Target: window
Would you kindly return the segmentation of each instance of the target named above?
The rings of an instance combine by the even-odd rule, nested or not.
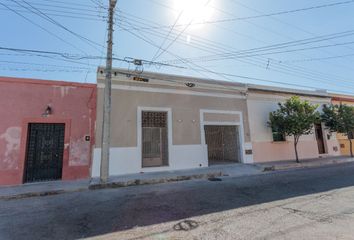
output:
[[[286,138],[284,134],[276,131],[276,129],[272,129],[272,131],[273,141],[276,142],[286,141]]]
[[[354,139],[354,132],[349,132],[348,137],[350,139]]]
[[[167,112],[147,111],[143,111],[142,114],[142,167],[151,167],[168,166],[168,139]]]

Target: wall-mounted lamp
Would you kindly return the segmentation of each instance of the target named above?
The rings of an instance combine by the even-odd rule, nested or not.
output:
[[[46,117],[52,114],[52,109],[48,104],[43,114],[41,115],[44,117]]]

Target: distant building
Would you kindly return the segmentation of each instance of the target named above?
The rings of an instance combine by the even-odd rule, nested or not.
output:
[[[333,94],[332,97],[332,102],[335,106],[336,105],[342,104],[350,106],[354,106],[354,96],[345,95]],[[340,149],[341,155],[348,156],[350,155],[350,143],[347,136],[339,133],[335,135],[336,136],[340,145]],[[353,139],[351,140],[354,144],[354,129],[353,131],[349,136],[350,139]]]
[[[96,85],[54,81],[1,77],[0,79],[0,185],[13,185],[38,181],[83,179],[90,178],[91,152],[94,141],[94,130],[96,115]]]

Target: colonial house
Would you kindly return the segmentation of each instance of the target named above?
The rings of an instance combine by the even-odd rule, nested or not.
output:
[[[336,136],[338,140],[340,147],[340,151],[341,155],[346,156],[350,155],[350,143],[347,136],[339,133],[335,135]],[[350,106],[354,106],[354,96],[345,95],[333,94],[332,97],[332,104],[337,105],[342,104]],[[349,134],[349,138],[353,140],[351,140],[354,144],[354,138],[353,131],[350,136]]]
[[[146,72],[139,74],[133,74],[129,71],[121,69],[114,69],[112,82],[111,146],[110,150],[109,175],[118,175],[132,173],[173,170],[206,167],[212,164],[225,163],[252,163],[251,143],[246,96],[247,88],[245,84],[209,80]],[[98,107],[97,111],[96,142],[94,152],[92,176],[99,176],[100,162],[102,118],[102,111],[105,73],[103,68],[99,68],[97,78],[98,86],[97,103]]]
[[[304,100],[308,100],[310,103],[319,105],[318,111],[321,111],[323,104],[331,104],[331,97],[327,92],[319,90],[315,91],[299,90],[275,87],[253,85],[249,85],[247,101],[249,121],[252,145],[254,162],[265,162],[274,161],[295,159],[294,145],[292,137],[287,137],[273,131],[268,127],[267,122],[269,118],[269,113],[276,110],[279,102],[283,102],[292,96],[296,95],[300,97]],[[299,158],[304,159],[317,158],[329,156],[336,156],[340,155],[338,142],[336,138],[336,134],[330,134],[323,124],[314,124],[313,134],[305,135],[301,136],[298,145]]]
[[[94,130],[96,114],[96,85],[56,81],[50,81],[31,79],[0,77],[0,185],[13,185],[40,181],[85,179],[90,177],[91,157],[91,150],[94,143]]]

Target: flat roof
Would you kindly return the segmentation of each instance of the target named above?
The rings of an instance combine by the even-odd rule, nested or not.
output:
[[[252,91],[253,90],[269,92],[285,93],[292,94],[296,94],[309,96],[326,97],[330,97],[329,93],[325,89],[308,90],[296,89],[281,87],[277,87],[264,85],[236,82],[221,80],[202,78],[171,74],[161,73],[148,71],[144,71],[141,73],[135,73],[131,70],[120,68],[113,68],[112,71],[122,75],[138,75],[142,77],[151,78],[161,80],[172,80],[184,82],[188,82],[210,84],[215,84],[225,86],[235,87],[239,87],[247,89]],[[102,66],[98,67],[98,72],[105,69],[105,67]]]
[[[26,78],[10,77],[0,76],[0,82],[19,83],[31,84],[50,85],[69,86],[82,87],[95,88],[96,86],[96,84],[88,83],[83,83],[66,81],[50,80],[40,79],[30,78]]]

